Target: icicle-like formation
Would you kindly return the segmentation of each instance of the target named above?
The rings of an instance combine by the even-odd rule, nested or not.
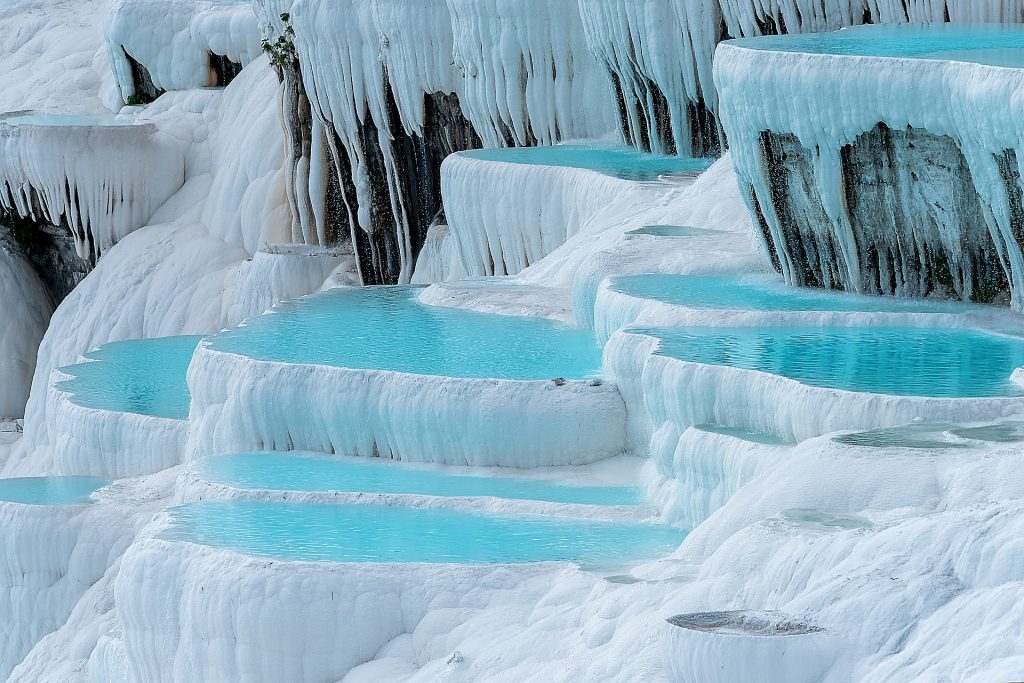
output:
[[[293,29],[296,64],[282,67],[285,88],[296,91],[290,97],[298,106],[285,106],[285,124],[292,138],[308,141],[301,152],[294,151],[289,185],[296,225],[291,231],[308,242],[314,233],[321,245],[350,241],[357,255],[360,275],[365,284],[408,282],[428,229],[440,209],[439,167],[442,159],[453,151],[480,146],[479,138],[462,112],[458,94],[461,79],[452,64],[452,27],[445,1],[382,0],[378,2],[321,2],[295,5],[267,0],[256,5],[270,40]],[[280,17],[289,14],[287,25]]]
[[[372,0],[374,22],[379,36],[380,57],[384,64],[399,118],[407,134],[425,137],[426,103],[424,95],[434,93],[460,93],[463,79],[452,58],[454,39],[451,19],[445,0]]]
[[[1024,202],[1019,161],[1022,142],[1021,70],[975,63],[888,57],[796,53],[762,49],[754,42],[720,46],[715,68],[722,109],[742,190],[778,267],[792,284],[842,288],[858,292],[921,296],[935,293],[979,301],[1004,301],[1009,294],[1013,308],[1024,311]],[[863,27],[845,35],[882,35],[891,41],[935,40],[935,36],[971,41],[975,31],[987,31],[978,47],[998,47],[1000,35],[1017,41],[1024,28],[983,29],[935,26],[930,28]]]
[[[0,305],[3,311],[3,323],[0,327],[0,417],[23,417],[39,345],[48,325],[53,307],[42,283],[13,239],[8,237],[4,228],[0,227]]]
[[[43,115],[39,115],[40,122],[18,122],[18,118],[0,119],[0,206],[28,220],[66,226],[75,237],[78,256],[94,262],[120,239],[145,224],[156,209],[181,187],[184,181],[184,155],[178,143],[160,133],[154,125],[94,125],[71,120],[69,125],[55,125]]]
[[[597,138],[615,131],[615,118],[612,95],[604,69],[588,50],[578,6],[573,2],[551,2],[543,0],[447,0],[452,14],[455,39],[455,60],[465,75],[463,109],[487,146],[550,144],[574,138]]]
[[[153,98],[163,91],[226,85],[239,69],[261,54],[260,34],[251,3],[208,0],[119,0],[111,10],[106,22],[106,36],[109,56],[123,101],[137,95]]]
[[[540,260],[580,232],[616,199],[631,193],[634,183],[582,169],[497,162],[478,159],[465,155],[452,155],[442,167],[442,182],[449,228],[464,272],[473,276],[514,275]]]
[[[711,60],[716,44],[722,39],[722,21],[716,0],[693,2],[677,0],[651,0],[644,2],[629,0],[578,0],[588,44],[595,56],[605,64],[612,77],[622,130],[628,143],[640,149],[662,153],[678,153],[688,156],[712,156],[721,152],[722,141],[714,112],[717,104],[712,83]]]

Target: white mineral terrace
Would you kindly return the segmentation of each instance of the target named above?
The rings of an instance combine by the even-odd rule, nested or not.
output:
[[[0,8],[0,157],[0,679],[14,683],[371,682],[851,683],[1024,680],[1024,184],[1023,0],[162,0],[16,0]],[[358,286],[373,267],[395,281],[420,285]]]
[[[68,226],[73,233],[80,257],[95,260],[126,235],[145,224],[156,208],[180,188],[184,180],[184,156],[179,144],[163,135],[154,124],[133,124],[113,120],[18,112],[0,119],[0,205],[26,219]]]
[[[1014,26],[917,27],[902,32],[881,26],[846,30],[832,37],[815,36],[771,39],[764,43],[739,41],[722,44],[716,62],[716,81],[721,99],[721,115],[729,133],[735,167],[751,208],[755,200],[765,217],[772,242],[779,246],[785,241],[776,207],[769,193],[767,163],[761,151],[761,134],[766,131],[793,135],[811,154],[814,178],[812,194],[822,205],[828,223],[819,228],[819,234],[831,235],[837,245],[837,268],[845,280],[859,284],[861,263],[858,243],[871,235],[855,235],[842,195],[843,149],[882,123],[897,132],[911,128],[952,139],[969,167],[968,185],[975,189],[985,212],[984,220],[1011,288],[1011,305],[1019,311],[1024,305],[1021,275],[1024,270],[1024,254],[1014,235],[1014,215],[997,159],[1007,151],[1015,154],[1010,167],[1019,172],[1017,151],[1021,149],[1020,98],[1011,95],[1020,89],[1024,31]],[[798,257],[781,248],[780,267],[792,282],[803,265]],[[962,238],[957,226],[944,228],[943,205],[938,204],[939,239],[951,244]],[[926,239],[925,230],[905,237],[913,241]]]

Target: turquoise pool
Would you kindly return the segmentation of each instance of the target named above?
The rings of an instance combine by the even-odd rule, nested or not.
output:
[[[686,533],[666,526],[487,515],[450,511],[364,505],[320,505],[222,501],[192,503],[170,510],[172,525],[164,534],[166,538],[237,550],[250,554],[295,560],[343,562],[475,564],[568,561],[584,563],[612,563],[656,558],[671,553],[680,545]]]
[[[714,276],[659,274],[643,274],[615,278],[611,284],[612,288],[625,294],[687,307],[734,310],[783,311],[889,312],[894,313],[964,313],[980,307],[952,301],[919,300],[885,296],[865,296],[836,291],[788,286],[779,275],[718,275]]]
[[[589,505],[637,505],[640,501],[639,491],[633,488],[604,486],[568,486],[541,480],[503,476],[476,476],[454,473],[449,469],[442,470],[389,462],[350,458],[336,459],[316,456],[279,453],[243,453],[205,459],[199,466],[199,473],[210,481],[247,489],[355,492],[470,497],[491,497]]]
[[[485,314],[450,308],[421,305],[416,298],[421,289],[413,287],[368,287],[334,290],[284,304],[273,313],[252,319],[240,327],[209,338],[213,349],[263,360],[297,364],[316,364],[356,369],[383,370],[448,377],[541,380],[557,378],[580,379],[596,376],[601,366],[601,348],[589,332],[544,319]]]
[[[727,366],[775,374],[812,386],[852,391],[911,396],[944,397],[989,397],[1021,395],[1022,391],[1008,380],[1015,369],[1024,365],[1024,340],[975,331],[889,327],[857,328],[816,328],[780,327],[776,328],[671,328],[632,330],[652,335],[662,341],[659,354],[691,362]]]
[[[902,57],[959,61],[1009,67],[1024,67],[1024,28],[1018,26],[989,24],[963,25],[941,24],[908,24],[904,25],[872,25],[849,28],[834,32],[779,36],[768,36],[730,41],[734,45],[747,48],[776,51],[855,56]]]
[[[171,419],[184,419],[188,416],[190,397],[185,374],[201,336],[185,336],[115,342],[103,346],[85,356],[89,361],[60,369],[73,378],[58,383],[56,388],[70,393],[72,402],[83,407],[110,411],[133,413]]]
[[[678,173],[697,173],[705,171],[716,160],[703,158],[691,158],[645,153],[629,147],[605,147],[585,145],[557,145],[553,146],[487,149],[459,152],[466,157],[489,161],[528,165],[549,166],[587,169],[606,175],[626,180],[641,181],[655,180],[661,176]]]
[[[68,505],[86,503],[95,491],[108,484],[106,480],[90,477],[33,477],[0,479],[0,501],[12,503],[35,505]]]

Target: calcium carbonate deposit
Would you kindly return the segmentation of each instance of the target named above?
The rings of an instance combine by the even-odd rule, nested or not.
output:
[[[0,0],[0,680],[31,683],[352,683],[517,682],[710,683],[987,682],[1024,680],[1024,0]]]

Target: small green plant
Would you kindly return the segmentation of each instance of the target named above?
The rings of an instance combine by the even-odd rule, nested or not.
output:
[[[292,64],[296,61],[297,55],[294,41],[295,31],[291,23],[290,13],[283,13],[279,16],[284,26],[284,33],[275,40],[263,39],[262,44],[262,49],[269,57],[271,64],[279,69]]]
[[[145,93],[136,92],[130,96],[125,101],[126,106],[136,106],[150,104],[154,99]]]

